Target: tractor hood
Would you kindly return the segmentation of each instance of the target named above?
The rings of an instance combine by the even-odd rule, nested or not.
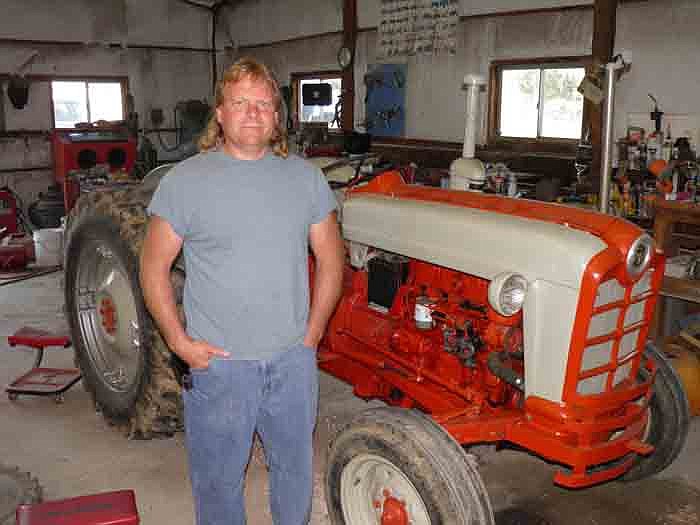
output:
[[[606,249],[608,245],[594,234],[560,224],[461,205],[368,191],[349,192],[342,209],[342,226],[345,239],[436,264],[491,280],[502,272],[519,272],[529,281],[544,280],[577,289],[580,285],[583,274],[592,257]]]

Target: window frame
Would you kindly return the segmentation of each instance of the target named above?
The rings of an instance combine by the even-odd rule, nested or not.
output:
[[[76,128],[60,128],[56,127],[56,117],[54,104],[53,87],[53,82],[59,82],[63,81],[70,82],[85,82],[86,93],[90,83],[119,83],[121,90],[122,112],[121,120],[126,120],[128,87],[128,77],[122,76],[62,76],[50,76],[49,83],[51,123],[53,130],[73,130]],[[88,122],[92,123],[90,119],[89,97],[86,97],[88,114]]]
[[[302,72],[295,72],[290,75],[291,80],[292,100],[290,111],[292,117],[293,129],[298,132],[300,128],[300,122],[299,118],[300,110],[299,106],[300,90],[301,80],[318,79],[322,80],[329,79],[340,78],[341,82],[341,95],[344,90],[344,78],[343,71],[339,70],[324,70],[326,71]],[[338,128],[329,128],[329,133],[342,133],[342,122]]]
[[[489,70],[489,101],[487,139],[489,146],[509,146],[513,147],[524,146],[536,151],[545,151],[555,149],[572,147],[579,143],[580,139],[545,137],[528,138],[524,137],[504,137],[500,135],[502,71],[506,70],[521,69],[541,69],[582,68],[588,71],[592,62],[591,55],[581,56],[545,57],[525,59],[495,60],[491,62]],[[588,121],[589,105],[584,98],[581,137]],[[540,88],[540,97],[542,96]]]

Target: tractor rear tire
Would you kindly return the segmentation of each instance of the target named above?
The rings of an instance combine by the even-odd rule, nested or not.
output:
[[[474,461],[448,433],[428,417],[417,411],[393,408],[380,408],[364,412],[357,417],[337,436],[330,450],[326,469],[325,490],[330,522],[334,525],[363,525],[371,523],[411,523],[417,525],[493,525],[494,519],[489,498]]]
[[[688,400],[679,377],[665,356],[652,344],[648,344],[644,354],[656,364],[657,370],[653,386],[653,393],[649,403],[649,420],[644,441],[654,446],[654,450],[649,456],[639,456],[637,463],[621,477],[623,481],[633,481],[649,477],[663,470],[673,462],[681,451],[687,438],[690,416]],[[640,369],[640,378],[646,379],[649,372],[645,369]]]
[[[65,251],[65,296],[67,315],[77,362],[83,376],[83,383],[92,396],[98,409],[108,421],[125,429],[131,438],[149,438],[158,435],[171,435],[183,425],[178,372],[171,353],[154,327],[145,307],[139,284],[139,256],[147,221],[145,205],[138,190],[116,192],[95,192],[82,197],[71,212],[67,228],[67,247]]]

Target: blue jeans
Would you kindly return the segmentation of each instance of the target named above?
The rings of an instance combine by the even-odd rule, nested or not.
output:
[[[185,428],[197,525],[242,525],[246,523],[243,491],[246,469],[250,456],[254,431],[258,433],[263,444],[270,480],[270,506],[275,525],[304,525],[309,521],[313,487],[312,454],[312,436],[317,416],[318,396],[318,375],[315,350],[299,345],[268,361],[245,361],[215,358],[206,369],[192,371],[192,388],[183,392],[185,412]]]

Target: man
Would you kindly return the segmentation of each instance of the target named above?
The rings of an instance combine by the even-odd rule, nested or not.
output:
[[[243,485],[254,432],[262,439],[270,475],[270,505],[276,525],[302,525],[308,522],[312,496],[312,435],[316,420],[318,385],[315,351],[341,292],[343,249],[335,213],[335,199],[320,171],[298,157],[287,155],[286,139],[280,123],[280,91],[268,68],[252,59],[241,59],[228,69],[216,88],[216,110],[200,143],[200,154],[181,162],[162,180],[149,208],[151,216],[141,255],[141,280],[145,301],[170,348],[190,365],[189,383],[184,387],[185,430],[198,525],[245,524]],[[179,320],[169,274],[172,265],[182,246],[187,270],[184,297],[186,331]],[[309,308],[308,246],[316,257],[312,299]]]

